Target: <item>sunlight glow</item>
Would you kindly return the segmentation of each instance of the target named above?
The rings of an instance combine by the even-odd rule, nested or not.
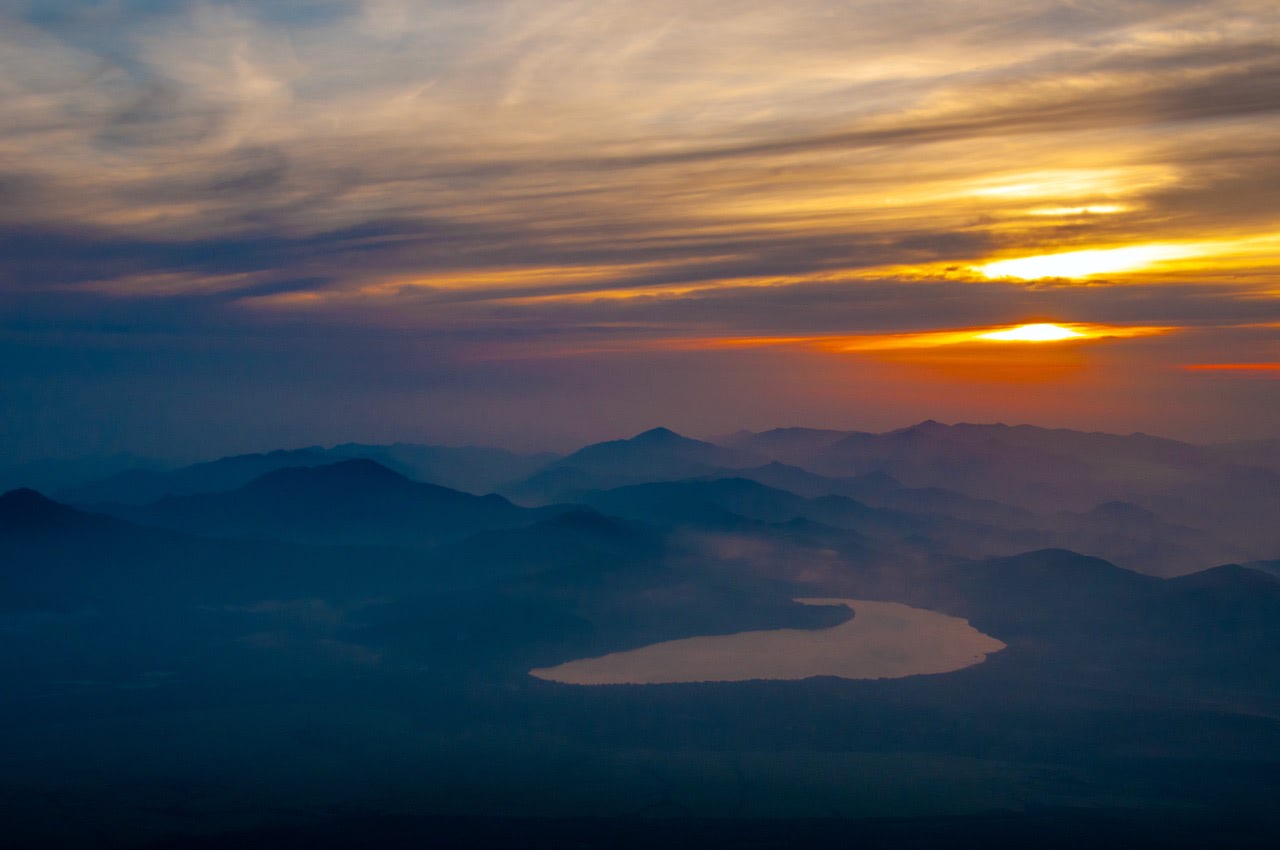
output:
[[[1053,169],[1004,175],[986,180],[985,184],[970,188],[969,195],[981,197],[1004,198],[1077,198],[1103,195],[1126,190],[1131,191],[1138,185],[1167,180],[1164,169],[1147,169],[1131,167],[1110,168],[1075,168]]]
[[[938,349],[952,346],[1012,342],[1038,343],[1077,340],[1125,339],[1157,335],[1173,332],[1173,327],[1141,326],[1123,326],[1083,323],[1058,324],[1050,323],[1034,323],[1024,325],[935,331],[829,336],[773,336],[688,338],[654,341],[649,344],[662,349],[699,350],[768,347],[804,347],[836,353],[848,353]]]
[[[1050,323],[1037,323],[978,334],[976,338],[999,341],[1032,342],[1048,342],[1087,337],[1087,334],[1069,327]]]
[[[1028,211],[1028,215],[1039,216],[1069,216],[1115,214],[1129,211],[1130,207],[1120,204],[1097,204],[1097,205],[1066,207],[1054,207],[1033,209]]]
[[[1086,250],[997,261],[978,267],[979,271],[988,278],[1010,277],[1030,280],[1044,278],[1081,278],[1099,274],[1139,270],[1160,262],[1188,257],[1201,253],[1200,249],[1189,246],[1166,245],[1146,245],[1120,248]]]

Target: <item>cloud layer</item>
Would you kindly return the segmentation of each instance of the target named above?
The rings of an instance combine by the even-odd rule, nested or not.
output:
[[[694,339],[947,331],[1037,320],[1186,328],[1160,365],[1188,380],[1253,381],[1249,404],[1221,417],[1225,431],[1276,428],[1275,381],[1263,370],[1181,370],[1185,364],[1279,362],[1276,270],[1280,256],[1280,13],[1271,2],[787,2],[564,0],[256,2],[0,2],[0,340],[11,355],[10,377],[48,388],[61,356],[103,364],[124,349],[165,357],[189,349],[235,362],[290,361],[321,337],[361,346],[371,336],[412,339],[461,375],[466,364],[600,357],[599,351],[682,351],[686,369]],[[1150,246],[1177,258],[1088,279],[990,280],[979,269],[999,259]],[[7,413],[20,432],[54,415],[34,401]],[[1136,370],[1161,341],[1125,342]],[[380,378],[389,393],[415,384],[410,370]]]

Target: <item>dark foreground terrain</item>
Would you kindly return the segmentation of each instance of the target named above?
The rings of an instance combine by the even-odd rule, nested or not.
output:
[[[637,819],[633,818],[517,819],[344,817],[316,827],[231,833],[200,839],[186,837],[154,843],[151,848],[293,848],[495,848],[619,848],[624,849],[733,847],[764,850],[791,848],[936,848],[1019,848],[1136,847],[1140,848],[1273,847],[1277,834],[1275,820],[1242,818],[1228,815],[1209,818],[1135,816],[1131,813],[1057,810],[1024,814],[1002,814],[931,818],[850,820],[834,819]]]
[[[1079,847],[1275,847],[1280,822],[1280,580],[1275,579],[1277,470],[1267,447],[1195,447],[1151,438],[928,424],[887,435],[776,431],[704,444],[661,430],[556,458],[364,447],[285,452],[83,483],[52,498],[27,487],[0,495],[0,844],[16,847]],[[794,604],[814,595],[890,600],[958,616],[1008,645],[985,662],[953,673],[897,679],[580,687],[535,680],[527,670],[676,638],[774,628],[824,629],[848,619],[849,609]],[[505,463],[515,472],[498,495],[485,495]],[[430,481],[428,462],[446,471],[449,485]]]

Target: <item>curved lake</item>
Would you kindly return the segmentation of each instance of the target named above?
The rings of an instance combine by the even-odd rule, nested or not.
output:
[[[761,680],[798,680],[821,675],[853,679],[883,679],[950,672],[978,664],[1007,645],[973,628],[967,620],[892,602],[813,598],[795,600],[805,605],[846,606],[854,612],[854,618],[832,628],[817,630],[783,629],[689,638],[658,643],[632,650],[531,670],[530,675],[540,679],[575,685],[651,684]]]

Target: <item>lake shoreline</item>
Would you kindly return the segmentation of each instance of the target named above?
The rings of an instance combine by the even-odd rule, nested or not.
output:
[[[1006,644],[973,628],[967,620],[894,602],[827,598],[801,598],[794,601],[808,605],[846,606],[855,613],[851,620],[823,630],[781,629],[679,639],[528,671],[531,677],[558,683],[583,686],[658,684],[768,680],[793,681],[822,676],[856,679],[888,679],[953,672],[983,662],[987,656],[1006,648]]]

